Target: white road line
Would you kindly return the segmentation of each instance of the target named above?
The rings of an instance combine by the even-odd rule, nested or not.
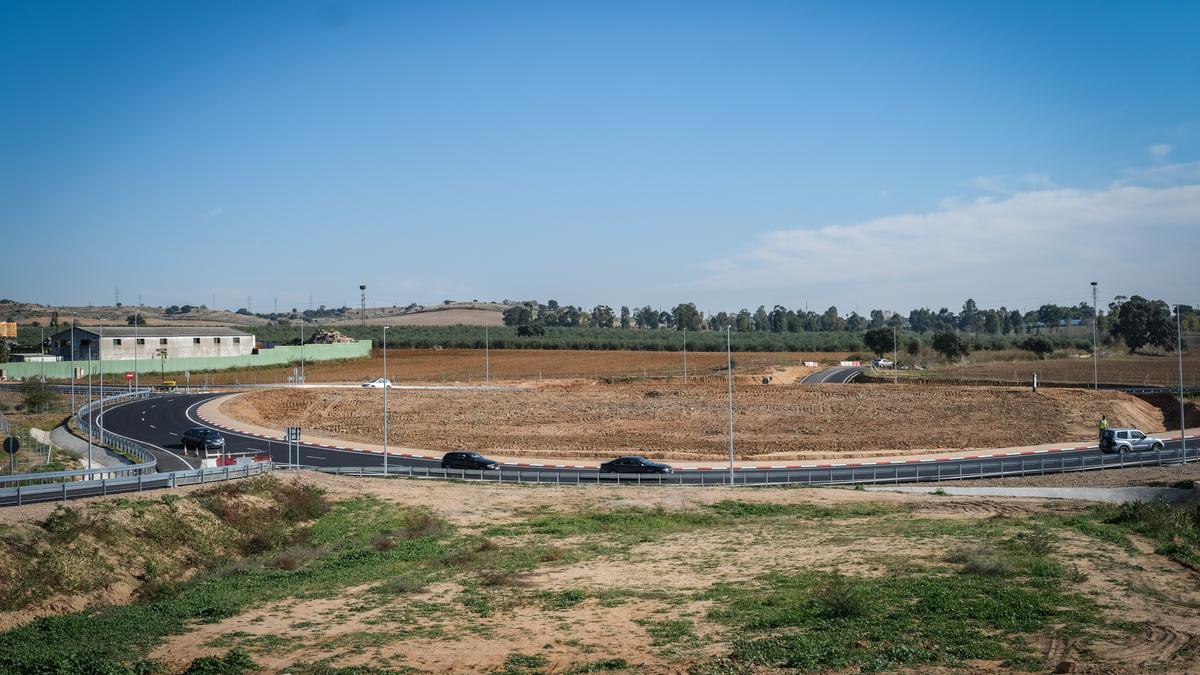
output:
[[[172,432],[168,432],[170,435],[178,437],[179,435],[178,433]]]

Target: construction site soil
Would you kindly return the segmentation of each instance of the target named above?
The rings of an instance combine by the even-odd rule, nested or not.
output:
[[[802,459],[884,456],[944,449],[993,448],[1078,440],[1093,435],[1097,419],[1104,413],[1114,426],[1134,426],[1153,433],[1164,429],[1164,414],[1158,407],[1134,396],[1112,391],[965,386],[925,387],[909,385],[763,385],[745,376],[734,389],[735,434],[739,459]],[[390,444],[439,452],[464,447],[497,456],[599,458],[628,454],[689,461],[718,461],[728,454],[727,392],[723,378],[707,378],[689,383],[569,381],[537,384],[515,391],[392,391],[389,398]],[[248,393],[226,400],[220,411],[240,421],[276,428],[296,423],[315,435],[374,443],[382,442],[381,390],[331,389],[278,389]]]

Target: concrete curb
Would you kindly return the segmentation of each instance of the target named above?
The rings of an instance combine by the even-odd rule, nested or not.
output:
[[[1171,503],[1182,503],[1200,501],[1200,489],[1192,489],[1148,487],[1094,488],[1027,487],[917,487],[866,487],[866,491],[929,494],[935,493],[957,496],[1022,497],[1078,500],[1110,503],[1139,502],[1152,502],[1162,498]]]

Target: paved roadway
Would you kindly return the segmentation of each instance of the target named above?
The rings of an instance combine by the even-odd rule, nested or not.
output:
[[[842,384],[847,383],[857,376],[863,371],[863,367],[859,366],[852,366],[848,367],[838,367],[828,368],[809,375],[801,380],[799,384],[828,384],[837,383]]]
[[[1104,455],[1094,447],[1066,447],[1050,451],[1030,451],[973,455],[959,454],[936,460],[900,460],[879,462],[825,463],[739,467],[735,472],[735,482],[762,483],[851,483],[935,480],[972,477],[999,472],[1037,474],[1093,468],[1117,468],[1126,464],[1179,461],[1179,436],[1159,433],[1159,438],[1170,439],[1162,451],[1131,456]],[[153,445],[167,470],[197,465],[195,457],[184,457],[179,437],[188,427],[205,426],[195,415],[196,406],[221,394],[169,394],[128,403],[105,410],[105,429]],[[462,477],[481,477],[490,480],[533,482],[590,482],[616,480],[607,473],[602,478],[596,468],[547,465],[503,464],[500,472],[466,472]],[[383,458],[377,453],[301,444],[298,464],[330,470],[338,468],[382,468]],[[277,463],[289,463],[285,442],[270,440],[222,429],[229,452],[268,452]],[[621,482],[716,483],[729,480],[728,468],[711,467],[678,470],[667,477],[624,475]],[[389,454],[390,472],[444,477],[438,460]],[[1188,442],[1191,461],[1200,456],[1200,439]]]

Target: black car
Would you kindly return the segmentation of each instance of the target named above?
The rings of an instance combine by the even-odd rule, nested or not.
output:
[[[441,467],[444,469],[450,468],[480,470],[496,470],[499,466],[497,461],[485,457],[476,452],[461,451],[447,452],[441,460]]]
[[[655,462],[639,456],[625,456],[600,464],[600,473],[660,473],[665,474],[672,473],[674,469],[669,465]]]
[[[181,437],[181,441],[185,453],[191,449],[208,451],[210,450],[219,451],[223,450],[225,446],[225,440],[220,433],[215,430],[203,427],[195,427],[187,430]]]

